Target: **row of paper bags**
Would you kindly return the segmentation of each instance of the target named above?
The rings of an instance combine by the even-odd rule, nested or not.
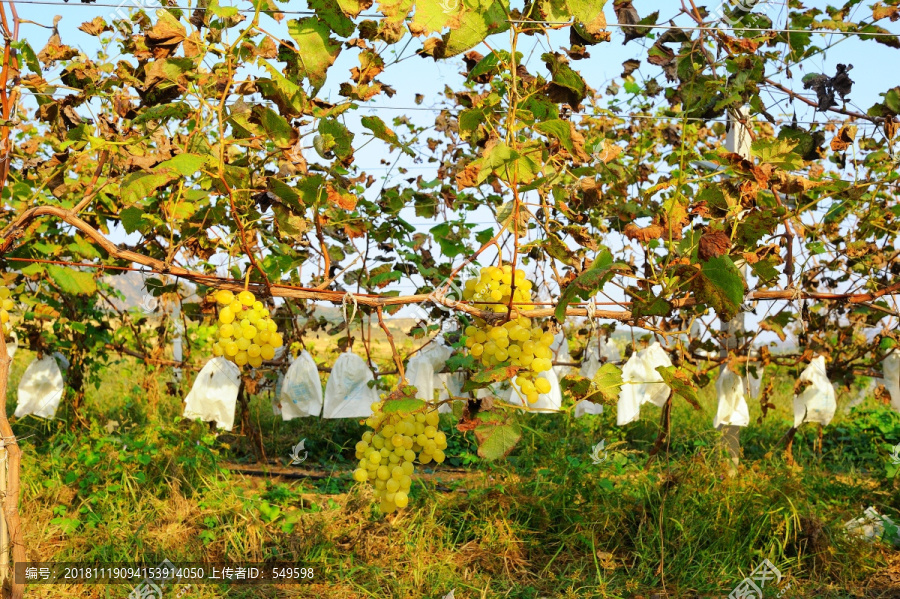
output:
[[[323,396],[317,366],[305,350],[290,366],[276,392],[280,404],[276,408],[285,420],[308,416],[321,416],[325,418],[365,418],[371,413],[370,405],[378,400],[377,392],[367,384],[375,378],[361,357],[345,352],[336,361]],[[668,355],[657,342],[632,355],[622,368],[622,385],[617,406],[617,425],[623,426],[639,419],[641,406],[648,403],[663,407],[671,392],[656,367],[673,365]],[[186,400],[185,417],[216,421],[220,427],[231,429],[239,380],[238,368],[223,359],[214,359],[201,372],[194,387]],[[407,380],[417,388],[417,398],[432,400],[437,388],[439,402],[453,397],[468,397],[462,390],[464,380],[460,374],[440,373],[450,355],[450,348],[435,342],[409,359],[406,371]],[[824,356],[817,356],[801,374],[799,379],[810,383],[794,400],[794,427],[808,421],[828,425],[833,417],[836,406],[834,386],[827,379]],[[758,373],[751,372],[747,380],[723,366],[716,383],[718,403],[713,426],[748,426],[750,418],[746,397],[758,398],[761,380]],[[539,410],[559,410],[562,400],[558,379],[571,368],[558,366],[539,375],[550,383],[551,389],[528,407]],[[617,362],[621,355],[609,339],[589,348],[579,374],[592,377],[599,367],[601,357]],[[523,404],[522,394],[514,382],[508,386],[495,385],[490,389],[479,389],[478,397],[490,394],[512,403]],[[893,354],[885,361],[885,376],[898,379],[889,390],[900,388],[900,356]],[[575,416],[603,413],[602,406],[581,400],[576,407]],[[553,346],[558,361],[569,362],[567,341],[560,334]],[[443,404],[440,410],[449,411],[449,405]]]
[[[276,390],[274,409],[285,419],[320,415],[325,418],[362,418],[370,415],[370,405],[378,399],[377,391],[367,385],[374,377],[361,357],[351,353],[342,354],[335,363],[323,395],[317,365],[305,350],[292,362]],[[222,358],[214,358],[202,369],[185,401],[184,417],[216,422],[220,428],[231,429],[241,374],[235,365]],[[638,420],[641,406],[646,403],[663,406],[668,396],[668,389],[656,367],[672,365],[668,355],[657,343],[632,355],[622,368],[623,382],[617,408],[617,422],[620,426]],[[66,358],[57,352],[32,361],[19,383],[16,418],[31,414],[48,419],[54,417],[64,391],[63,371],[69,366]],[[451,396],[466,397],[462,390],[465,378],[459,373],[440,373],[450,355],[450,349],[441,343],[434,343],[412,356],[405,371],[408,381],[418,389],[417,397],[431,400],[437,388],[439,402]],[[805,422],[829,423],[835,412],[835,390],[826,377],[824,356],[815,357],[799,378],[810,383],[794,400],[794,426]],[[748,426],[749,412],[746,399],[759,397],[760,379],[752,374],[746,379],[723,367],[715,385],[719,401],[713,425]],[[602,360],[617,362],[622,358],[614,343],[607,339],[588,346],[580,371],[581,376],[593,378]],[[539,376],[548,380],[552,389],[529,407],[540,410],[558,410],[562,402],[558,380],[574,369],[567,366],[557,366]],[[890,393],[892,407],[900,412],[900,353],[894,352],[883,361],[884,378],[880,380]],[[480,391],[478,395],[494,394],[512,403],[523,403],[521,394],[514,384]],[[556,361],[571,362],[566,338],[559,332],[552,347]],[[582,400],[576,407],[576,416],[602,413],[602,406]],[[10,356],[14,355],[17,345],[14,339],[8,346]],[[444,404],[441,411],[450,411],[449,405]]]
[[[672,365],[668,355],[657,342],[637,352],[624,364],[622,371],[623,386],[620,391],[617,409],[617,424],[621,426],[639,419],[641,405],[648,403],[663,407],[669,396],[669,389],[656,367],[668,367]],[[800,375],[800,380],[810,383],[793,401],[794,427],[798,427],[805,422],[813,422],[827,425],[833,417],[836,409],[835,391],[826,374],[825,360],[824,356],[816,356]],[[718,404],[713,424],[716,429],[725,426],[748,426],[750,419],[746,396],[756,399],[760,389],[761,379],[758,372],[748,372],[747,382],[740,375],[723,366],[716,381]]]

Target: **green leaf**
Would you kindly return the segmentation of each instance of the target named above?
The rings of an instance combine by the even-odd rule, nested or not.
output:
[[[62,517],[58,517],[50,520],[50,524],[57,526],[59,526],[63,534],[70,535],[75,532],[81,523],[78,519]]]
[[[134,206],[130,206],[120,211],[119,216],[120,221],[127,234],[129,234],[139,230],[142,224],[143,210]]]
[[[190,105],[184,102],[177,102],[175,103],[161,104],[150,107],[136,117],[132,122],[135,124],[142,124],[151,121],[157,121],[178,120],[182,119],[189,114],[193,109]]]
[[[263,517],[266,522],[270,523],[274,521],[280,516],[281,512],[280,508],[278,506],[274,506],[270,504],[266,501],[261,501],[259,505],[259,509],[260,513]]]
[[[519,367],[509,366],[503,366],[490,369],[484,369],[478,370],[469,377],[464,384],[463,391],[467,392],[487,387],[494,383],[509,380],[513,378],[519,370]]]
[[[540,170],[540,165],[527,153],[513,150],[504,142],[499,142],[486,149],[483,157],[484,161],[482,169],[479,174],[479,183],[485,181],[492,172],[505,181],[512,183],[514,181],[524,185],[531,182]]]
[[[267,190],[277,197],[296,213],[300,215],[304,214],[304,207],[300,200],[300,196],[296,189],[292,187],[283,181],[275,177],[267,177]]]
[[[342,160],[347,158],[353,154],[353,150],[352,143],[354,135],[347,127],[335,119],[321,119],[318,126],[321,142],[321,151],[317,145],[316,150],[324,157],[327,152],[332,152]]]
[[[890,110],[896,114],[900,114],[900,87],[894,87],[882,95],[885,97],[884,103]]]
[[[535,129],[557,139],[564,148],[572,155],[576,154],[574,145],[572,140],[570,122],[560,119],[554,119],[538,123],[535,127]]]
[[[712,307],[716,312],[720,319],[727,321],[732,319],[737,313],[743,300],[744,292],[743,277],[730,258],[724,255],[712,258],[701,265],[701,272],[692,280],[692,288],[698,301]]]
[[[328,68],[334,63],[341,50],[341,44],[330,37],[331,30],[325,22],[315,17],[311,17],[299,20],[289,20],[288,29],[290,35],[297,43],[296,59],[299,73],[310,81],[315,96],[325,83]]]
[[[687,371],[682,368],[674,366],[658,366],[656,369],[673,392],[686,400],[693,406],[695,410],[700,410],[699,398],[697,394],[697,389],[692,380],[692,375]]]
[[[603,249],[597,256],[589,268],[584,271],[564,288],[554,314],[557,320],[562,323],[565,319],[565,313],[569,304],[578,298],[586,300],[602,289],[605,284],[620,270],[627,270],[628,266],[623,263],[614,263],[611,252],[607,249]]]
[[[385,401],[382,408],[382,412],[386,414],[401,412],[411,412],[419,410],[425,407],[426,403],[425,401],[412,397],[413,398],[396,399],[392,399]],[[412,387],[412,395],[415,395],[415,387],[409,386]]]
[[[205,162],[206,158],[197,154],[183,153],[159,164],[151,172],[141,171],[131,173],[123,178],[120,187],[120,193],[123,205],[128,206],[154,195],[157,189],[181,177],[187,177],[197,172]]]
[[[574,70],[558,56],[550,53],[545,53],[540,56],[553,76],[548,92],[551,98],[558,103],[568,103],[574,110],[578,107],[587,95],[587,87],[586,83],[579,73]]]
[[[540,9],[540,16],[549,21],[568,21],[573,17],[578,26],[577,31],[587,39],[596,42],[609,39],[608,32],[605,37],[601,35],[606,26],[606,21],[603,11],[606,0],[541,0],[538,5]]]
[[[395,270],[389,270],[389,271],[376,274],[369,277],[368,286],[374,286],[380,288],[388,285],[391,283],[399,281],[402,277],[402,273]],[[390,267],[390,265],[382,265],[386,266]],[[372,273],[374,273],[373,269]]]
[[[386,142],[393,147],[399,148],[408,155],[414,157],[416,154],[408,145],[403,143],[398,137],[394,131],[387,127],[383,120],[376,116],[365,116],[360,119],[362,125],[371,130],[376,138]]]
[[[50,265],[46,268],[50,276],[59,288],[66,293],[76,295],[91,295],[95,293],[97,289],[95,281],[91,273],[61,266],[55,265]]]
[[[761,329],[774,332],[782,342],[786,340],[786,333],[784,329],[793,321],[795,320],[794,314],[786,309],[773,316],[770,316],[760,321],[759,325]]]
[[[286,118],[267,107],[255,104],[249,112],[242,113],[237,117],[243,119],[244,128],[252,127],[258,131],[258,135],[270,139],[277,147],[284,148],[291,147],[294,143],[294,130]]]
[[[511,452],[522,436],[522,431],[519,423],[513,423],[487,424],[478,426],[474,430],[479,446],[477,452],[479,456],[486,460],[492,461],[504,458]]]
[[[187,177],[193,175],[202,167],[206,160],[205,156],[187,153],[183,153],[159,164],[154,168],[154,172],[161,173],[168,171],[174,171],[174,173],[183,177]]]
[[[459,15],[465,8],[465,4],[461,1],[454,2],[450,0],[415,0],[415,12],[409,24],[409,28],[413,35],[428,35],[441,32],[445,28],[459,27]]]
[[[272,208],[280,233],[296,241],[302,240],[305,232],[309,229],[309,221],[302,216],[296,214],[286,206],[281,204],[273,203]]]
[[[481,43],[488,36],[509,30],[508,16],[510,7],[509,0],[460,0],[455,4],[449,0],[444,5],[458,7],[452,16],[454,20],[447,25],[452,28],[440,38],[431,38],[424,41],[422,53],[438,59],[451,57],[462,53]],[[430,24],[436,24],[438,20],[432,20]],[[430,23],[424,23],[423,27],[428,27]],[[427,0],[432,3],[439,0]]]
[[[515,228],[512,222],[515,215],[515,203],[511,201],[500,206],[497,210],[496,219],[501,226],[507,226],[511,229]],[[518,227],[520,231],[524,231],[527,227],[528,221],[532,215],[528,209],[520,204],[518,218]]]
[[[475,238],[478,243],[483,245],[493,238],[494,234],[494,230],[492,228],[488,228],[483,230],[476,233]]]
[[[793,170],[802,167],[803,161],[801,156],[793,151],[798,145],[799,141],[795,139],[781,138],[776,138],[772,139],[757,139],[751,143],[751,152],[760,159],[762,163],[767,163],[776,165],[788,170]]]
[[[307,98],[305,92],[295,83],[285,77],[268,62],[263,62],[263,65],[272,78],[260,78],[256,80],[256,86],[263,97],[277,105],[282,116],[292,118],[298,117],[303,114],[307,107]]]
[[[42,71],[37,56],[29,44],[24,40],[11,42],[12,47],[16,49],[21,55],[26,65],[34,73],[38,75],[42,75]]]
[[[620,389],[623,384],[622,372],[618,366],[610,363],[604,363],[595,374],[592,380],[592,391],[597,393],[606,403],[615,403],[618,399]]]
[[[500,59],[497,53],[492,51],[478,62],[469,73],[467,77],[467,82],[470,82],[479,77],[485,74],[499,72],[500,68]],[[503,52],[504,56],[508,57],[508,53]]]
[[[149,197],[153,196],[158,188],[172,181],[174,178],[169,172],[158,173],[152,172],[139,171],[126,175],[122,180],[120,187],[120,195],[123,205],[128,206]]]
[[[317,14],[331,29],[334,33],[342,37],[348,37],[354,33],[355,25],[349,16],[356,17],[362,9],[359,2],[351,0],[339,0],[336,2],[333,0],[309,0],[308,4]]]
[[[570,374],[563,377],[560,381],[560,387],[562,392],[566,394],[575,401],[579,401],[588,395],[592,386],[592,380],[575,374]]]

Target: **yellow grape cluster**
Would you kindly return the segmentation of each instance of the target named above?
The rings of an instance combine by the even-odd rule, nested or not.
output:
[[[222,356],[240,366],[248,364],[253,367],[261,366],[263,360],[273,359],[275,353],[275,349],[282,346],[283,342],[282,336],[277,332],[277,325],[271,318],[268,310],[249,290],[242,291],[236,296],[229,290],[219,290],[214,297],[221,308],[219,312],[219,339],[213,346],[213,355]]]
[[[2,323],[2,329],[4,335],[8,333],[7,323],[10,321],[10,312],[15,308],[15,303],[11,296],[12,295],[10,289],[6,287],[0,287],[0,323]]]
[[[397,412],[386,414],[381,410],[385,402],[377,402],[372,405],[373,413],[365,422],[373,431],[366,431],[356,446],[356,456],[360,464],[352,476],[359,482],[372,481],[382,512],[389,513],[408,505],[410,488],[417,458],[423,464],[444,462],[447,444],[445,434],[438,430],[439,416],[436,410],[425,412]]]
[[[553,335],[538,326],[533,326],[529,318],[520,316],[498,326],[493,326],[480,319],[465,329],[465,344],[470,354],[488,368],[507,363],[524,369],[516,378],[516,382],[530,403],[536,402],[540,394],[549,392],[551,387],[549,381],[534,376],[552,368],[552,352],[550,348],[554,340]],[[515,304],[531,302],[531,282],[526,279],[523,271],[517,270],[513,273],[509,265],[501,267],[491,267],[481,268],[479,280],[470,280],[465,283],[464,299],[474,300],[478,308],[505,313],[512,292]],[[535,306],[528,304],[517,308],[524,311],[533,310]],[[505,304],[478,304],[478,302],[501,302]],[[511,284],[515,280],[516,290],[511,292]]]
[[[525,272],[520,269],[513,271],[510,265],[505,265],[501,267],[492,266],[481,268],[479,280],[471,279],[466,281],[462,296],[466,300],[473,300],[476,308],[496,312],[503,313],[507,312],[511,294],[513,294],[513,301],[517,309],[523,311],[534,310],[534,305],[530,304],[532,284],[526,277]],[[512,287],[513,281],[516,288],[513,293]]]

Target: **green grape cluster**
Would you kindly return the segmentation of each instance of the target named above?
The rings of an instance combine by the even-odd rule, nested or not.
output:
[[[463,293],[463,299],[474,301],[477,308],[500,313],[506,313],[511,295],[516,309],[523,311],[529,311],[535,308],[531,301],[531,293],[532,285],[531,281],[527,280],[525,272],[520,269],[513,271],[510,265],[505,265],[501,267],[492,266],[481,268],[479,280],[471,279],[466,281]],[[515,291],[511,290],[514,281]]]
[[[5,336],[9,331],[7,324],[10,319],[10,312],[15,308],[15,303],[11,296],[12,295],[10,289],[6,287],[0,287],[0,323],[2,323],[2,331]]]
[[[515,381],[529,402],[536,402],[540,394],[549,392],[551,388],[549,381],[535,376],[552,368],[552,352],[550,348],[554,340],[553,335],[538,326],[532,326],[532,321],[528,317],[520,316],[496,327],[477,317],[474,324],[465,328],[465,344],[470,354],[488,368],[508,363],[523,369]],[[463,297],[474,301],[476,307],[506,314],[511,293],[513,294],[515,308],[524,311],[534,310],[531,300],[532,283],[525,278],[525,273],[519,269],[513,272],[510,266],[498,267],[481,268],[479,279],[466,281]],[[510,286],[514,279],[516,287],[514,292]],[[478,304],[487,301],[501,303],[487,304]]]
[[[373,413],[365,422],[373,430],[365,432],[356,446],[356,456],[360,464],[352,476],[359,482],[372,481],[382,512],[390,513],[408,505],[410,488],[417,458],[422,465],[432,462],[441,463],[445,460],[446,435],[438,430],[439,418],[437,410],[428,411],[383,413],[384,401],[372,404]]]
[[[213,346],[213,355],[222,356],[240,366],[248,364],[253,367],[259,367],[263,361],[274,358],[275,349],[282,346],[283,342],[282,336],[277,332],[277,325],[271,318],[268,310],[249,290],[242,291],[236,296],[229,290],[219,290],[214,297],[221,308],[219,312],[219,339]]]

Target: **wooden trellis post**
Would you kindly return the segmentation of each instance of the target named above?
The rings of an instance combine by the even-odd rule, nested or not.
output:
[[[18,511],[18,503],[20,490],[19,475],[21,453],[6,414],[7,389],[11,360],[8,353],[4,335],[0,331],[0,446],[0,503],[2,507],[0,531],[0,576],[3,580],[1,588],[3,598],[20,599],[24,593],[24,583],[14,578],[10,580],[10,566],[25,562],[25,553]],[[13,557],[10,561],[10,551]]]
[[[730,127],[726,137],[726,149],[746,159],[750,159],[751,138],[748,130],[741,121],[746,122],[749,118],[749,112],[746,107],[742,107],[734,113],[729,113]],[[723,348],[721,352],[722,357],[726,357],[730,351],[738,347],[739,339],[745,331],[745,314],[739,309],[738,313],[731,321],[721,322],[721,330],[725,337]],[[734,464],[738,464],[741,451],[739,433],[740,435],[740,427],[725,424],[722,428],[724,441]],[[747,273],[746,264],[743,270],[746,279]],[[724,363],[720,368],[728,368]]]

